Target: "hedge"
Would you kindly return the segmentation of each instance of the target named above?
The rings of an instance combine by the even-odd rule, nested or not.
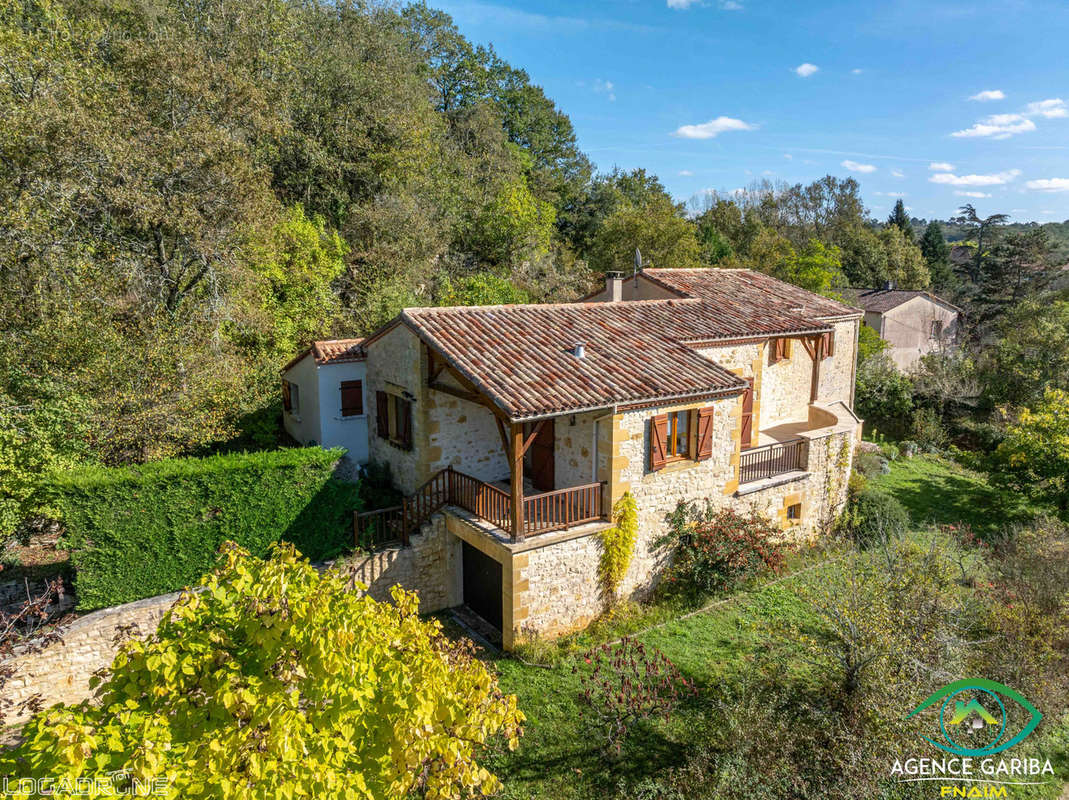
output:
[[[272,451],[174,459],[121,468],[87,467],[55,475],[52,484],[66,528],[63,545],[72,552],[78,610],[90,610],[171,592],[193,584],[214,565],[220,544],[231,539],[258,556],[266,554],[271,544],[282,539],[292,542],[309,559],[319,560],[339,554],[351,543],[353,511],[358,507],[358,486],[332,477],[334,466],[344,451],[315,448],[297,448]]]

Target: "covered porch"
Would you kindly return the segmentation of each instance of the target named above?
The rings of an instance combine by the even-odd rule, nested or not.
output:
[[[843,403],[838,401],[833,403],[810,403],[808,420],[782,423],[758,431],[757,446],[743,449],[740,456],[739,486],[754,485],[796,473],[800,475],[810,471],[810,442],[838,432],[859,429],[862,421]]]

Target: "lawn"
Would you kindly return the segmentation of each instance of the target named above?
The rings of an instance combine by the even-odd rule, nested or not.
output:
[[[732,695],[762,652],[773,646],[773,657],[790,680],[805,681],[811,667],[797,659],[790,644],[769,634],[775,622],[792,617],[804,623],[809,611],[798,595],[799,586],[820,581],[835,566],[840,554],[832,550],[818,563],[795,562],[793,574],[726,598],[703,612],[682,617],[680,608],[663,605],[625,616],[623,623],[603,625],[565,644],[558,653],[559,661],[549,668],[529,665],[506,655],[494,657],[503,690],[516,694],[529,721],[517,753],[496,753],[488,765],[504,782],[503,798],[550,798],[564,800],[634,796],[620,791],[673,766],[681,765],[699,737],[717,728],[717,703]],[[619,759],[603,758],[584,720],[579,699],[582,673],[588,668],[580,654],[581,648],[616,637],[621,631],[634,632],[639,640],[663,651],[699,690],[696,698],[684,704],[668,723],[642,726],[629,738]],[[985,483],[983,476],[941,459],[923,456],[892,463],[891,471],[874,482],[906,504],[914,523],[916,536],[924,538],[927,523],[966,523],[979,533],[992,533],[1006,520],[1026,510]],[[1066,735],[1064,727],[1053,735]]]

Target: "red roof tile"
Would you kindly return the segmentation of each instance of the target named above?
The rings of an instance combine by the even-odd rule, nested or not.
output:
[[[926,291],[916,290],[855,289],[856,301],[864,310],[876,313],[884,313],[893,309],[916,297],[924,297],[934,302],[955,310],[960,311],[958,307]]]
[[[302,351],[292,359],[282,368],[281,372],[286,372],[306,356],[312,354],[317,365],[361,361],[366,359],[365,338],[351,338],[349,339],[321,340],[313,342],[312,346]]]

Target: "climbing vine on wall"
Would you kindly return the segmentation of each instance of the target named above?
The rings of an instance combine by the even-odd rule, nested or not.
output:
[[[614,504],[612,511],[613,526],[602,532],[601,536],[602,552],[598,569],[598,576],[604,597],[610,602],[614,599],[632,558],[638,530],[637,509],[634,498],[628,491]]]

